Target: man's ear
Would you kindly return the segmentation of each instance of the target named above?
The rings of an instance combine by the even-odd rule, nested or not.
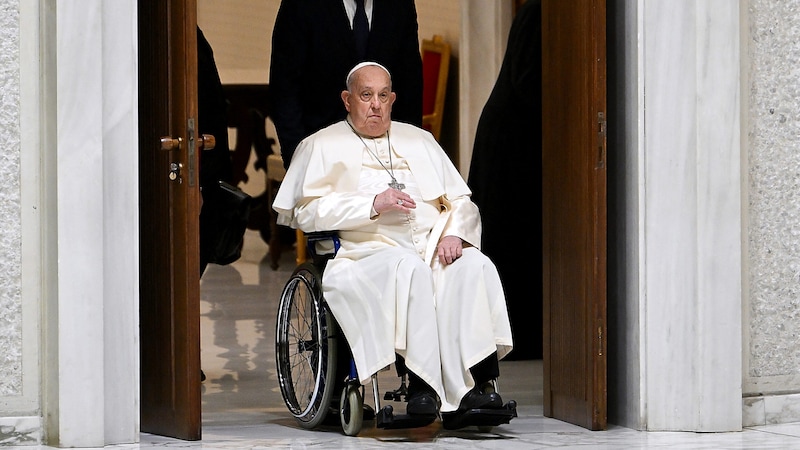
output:
[[[344,89],[341,93],[341,98],[347,111],[350,112],[350,106],[349,101],[350,95],[349,91],[345,90]]]
[[[396,93],[393,91],[390,96],[390,105],[394,103],[396,99]]]

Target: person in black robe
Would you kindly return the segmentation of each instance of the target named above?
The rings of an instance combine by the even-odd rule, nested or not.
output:
[[[468,184],[473,192],[472,200],[479,206],[483,221],[482,251],[493,260],[499,270],[506,294],[515,346],[508,359],[542,359],[542,310],[541,139],[541,0],[527,0],[518,11],[511,26],[507,48],[496,83],[483,109],[477,126],[468,180]],[[531,220],[521,227],[522,216],[513,222],[509,220],[509,214],[521,210],[529,211]]]
[[[233,174],[228,135],[228,103],[215,62],[212,48],[199,27],[197,31],[198,76],[198,127],[200,135],[209,134],[215,137],[216,143],[214,149],[201,151],[199,155],[199,179],[203,202],[200,215],[200,271],[201,277],[210,262],[214,262],[216,242],[224,225],[220,221],[222,211],[219,181],[232,182]]]

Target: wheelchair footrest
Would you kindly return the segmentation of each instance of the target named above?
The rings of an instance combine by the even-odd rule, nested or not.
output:
[[[461,412],[443,413],[443,428],[449,430],[454,430],[470,426],[495,426],[509,423],[512,418],[517,417],[516,408],[516,402],[512,399],[500,409],[472,409]]]
[[[423,427],[432,423],[437,419],[437,415],[410,415],[406,414],[402,415],[394,415],[392,405],[386,405],[376,414],[376,424],[377,428],[386,429],[398,429]]]

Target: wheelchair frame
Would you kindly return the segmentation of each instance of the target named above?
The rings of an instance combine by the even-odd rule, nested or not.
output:
[[[426,426],[436,420],[437,416],[394,415],[392,405],[381,407],[380,403],[377,373],[371,375],[371,380],[375,409],[364,403],[364,388],[360,383],[348,345],[322,295],[322,273],[327,263],[339,249],[338,235],[334,232],[319,232],[306,234],[308,253],[312,259],[301,264],[296,268],[284,287],[279,303],[276,330],[276,362],[280,391],[287,407],[301,427],[311,429],[324,424],[333,424],[333,415],[337,414],[344,433],[350,436],[358,435],[363,426],[363,421],[375,419],[377,428],[394,429]],[[495,425],[509,422],[512,417],[516,417],[516,403],[512,399],[503,410],[471,410],[478,413],[476,419],[461,423],[456,426],[476,425],[480,431],[487,432]],[[397,390],[385,392],[384,400],[402,401],[406,396],[406,375],[402,374],[401,386]],[[334,245],[333,253],[317,254],[315,243],[329,239]],[[344,371],[348,375],[343,377],[336,371]],[[339,390],[337,410],[334,405]]]

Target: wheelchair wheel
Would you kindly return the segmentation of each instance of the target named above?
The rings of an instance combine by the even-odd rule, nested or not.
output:
[[[322,278],[321,273],[312,263],[306,262],[297,267],[285,286],[281,295],[277,318],[276,359],[280,390],[287,407],[303,428],[315,428],[324,421],[330,409],[335,384],[337,353],[337,327],[332,314],[322,300],[321,282]]]
[[[340,421],[345,435],[350,436],[355,436],[360,432],[363,425],[364,408],[363,395],[360,386],[355,383],[347,383],[343,390],[340,400]]]

